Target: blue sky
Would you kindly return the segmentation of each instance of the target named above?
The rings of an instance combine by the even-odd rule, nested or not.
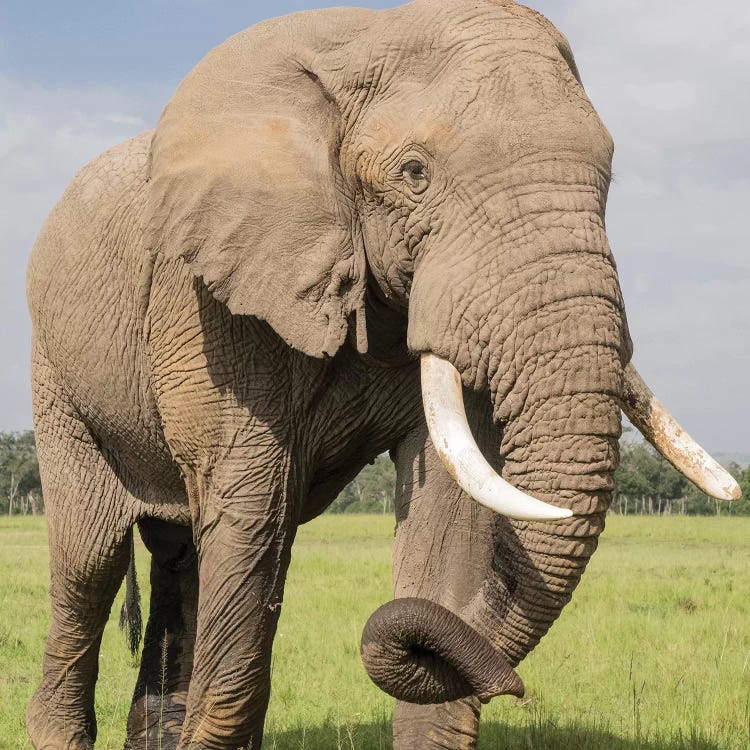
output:
[[[268,17],[335,4],[287,0],[275,2],[185,0],[117,3],[99,2],[16,2],[5,0],[0,15],[3,40],[0,50],[0,70],[12,70],[22,77],[50,85],[118,85],[149,84],[156,80],[176,82],[187,73],[207,50],[219,44],[229,36]],[[383,2],[358,2],[352,4],[364,7],[385,8],[400,4]]]
[[[606,0],[540,0],[529,4],[545,14],[570,38],[588,93],[616,141],[615,174],[608,214],[608,232],[620,271],[635,348],[635,363],[663,401],[709,450],[750,452],[750,240],[747,225],[750,204],[750,5],[744,0]],[[158,115],[180,78],[210,49],[230,35],[266,17],[322,5],[300,0],[237,2],[182,0],[118,4],[73,0],[64,3],[0,0],[0,255],[3,271],[0,277],[0,341],[6,364],[0,371],[0,429],[30,428],[28,372],[29,326],[23,291],[25,261],[42,222],[74,173],[98,152],[155,124]],[[382,9],[399,3],[356,1],[350,4]]]

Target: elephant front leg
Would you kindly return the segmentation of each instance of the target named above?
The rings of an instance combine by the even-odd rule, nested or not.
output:
[[[254,484],[251,478],[223,475],[220,470],[201,484],[211,485],[209,489],[198,492],[199,513],[194,531],[199,555],[199,599],[194,664],[187,702],[187,713],[179,746],[180,750],[260,748],[270,691],[271,652],[281,606],[292,541],[296,530],[296,501],[290,498],[286,482],[257,483],[252,491],[247,488]],[[259,473],[266,474],[265,466]]]
[[[140,533],[151,554],[151,597],[140,670],[128,720],[126,750],[145,750],[150,747],[173,750],[177,747],[185,717],[187,698],[193,664],[198,596],[198,572],[197,557],[190,529],[147,518],[139,522]]]

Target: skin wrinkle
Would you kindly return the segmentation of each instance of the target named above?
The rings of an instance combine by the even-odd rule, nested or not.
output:
[[[571,405],[565,418],[569,418],[577,403],[576,399],[586,402],[592,399],[601,401],[603,405],[613,397],[613,393],[605,390],[591,391],[585,394],[580,394],[573,390],[573,392],[561,393],[556,391],[554,395],[546,394],[542,395],[537,399],[527,400],[524,404],[524,415],[529,424],[534,424],[537,419],[544,423],[543,415],[539,415],[537,411],[545,408],[554,408],[556,402],[566,406]],[[591,410],[589,414],[589,427],[598,423],[597,415],[595,411],[595,406],[587,403],[587,407]],[[514,425],[509,425],[505,431],[509,439],[518,437],[522,440],[528,436],[513,431]],[[600,434],[599,430],[588,434]],[[518,431],[524,426],[519,423]]]
[[[536,307],[532,307],[522,312],[521,316],[513,320],[514,331],[521,329],[528,323],[537,323],[547,317],[562,312],[569,315],[571,311],[566,307],[570,303],[579,303],[581,307],[585,301],[589,301],[593,298],[600,300],[606,304],[609,312],[616,316],[622,314],[621,300],[612,298],[604,294],[589,294],[573,293],[569,296],[563,296],[550,302],[546,301]],[[544,331],[544,325],[536,326],[535,335],[541,335]],[[514,347],[514,351],[519,350]]]
[[[508,441],[507,445],[503,450],[503,454],[507,456],[521,443],[526,440],[533,440],[544,434],[545,425],[542,419],[535,429],[528,430],[524,429],[519,425],[518,429],[508,436]],[[554,425],[558,434],[566,436],[569,440],[580,437],[581,433],[580,429],[576,429],[567,421],[562,423],[558,420]],[[553,459],[546,455],[540,455],[539,460],[546,460],[551,464]],[[602,431],[591,432],[582,434],[588,434],[590,438],[594,435],[598,435],[605,431],[600,429]],[[613,398],[608,394],[603,393],[598,395],[608,399]],[[509,474],[513,471],[510,467],[507,470]],[[530,411],[535,411],[532,405]],[[552,429],[552,423],[547,429]],[[522,458],[523,454],[517,457]]]
[[[571,311],[568,307],[568,303],[576,303],[583,308],[583,301],[587,299],[585,295],[578,293],[573,293],[569,296],[564,296],[553,303],[545,303],[538,308],[524,313],[523,317],[516,326],[520,329],[528,324],[535,324],[535,330],[528,333],[533,336],[540,336],[546,334],[548,328],[560,322],[553,316],[561,312],[565,315],[570,315]],[[601,299],[611,306],[614,315],[617,311],[616,303],[606,297],[591,294],[588,299],[595,298]],[[607,344],[606,333],[603,333],[604,338],[602,343]],[[522,351],[520,347],[510,350],[516,352]],[[550,352],[542,351],[538,354],[543,355]],[[619,342],[615,342],[614,346],[619,347]],[[548,318],[548,323],[543,322]],[[601,336],[596,340],[602,340]]]
[[[543,395],[535,399],[525,396],[516,407],[517,412],[526,414],[529,421],[533,424],[533,420],[542,420],[537,412],[538,408],[549,404],[551,399],[549,395]],[[521,430],[520,422],[515,432],[507,431],[508,439],[520,442],[531,437]],[[586,394],[592,396],[596,395],[611,399],[615,397],[616,392],[612,391],[600,390]],[[563,392],[561,397],[568,401],[577,393],[577,388],[570,388],[567,392]],[[518,415],[512,415],[507,416],[504,410],[501,417],[505,423],[511,420],[512,416],[518,417]]]
[[[505,247],[509,250],[517,250],[519,239],[524,239],[526,245],[534,247],[538,245],[540,235],[544,236],[543,232],[555,227],[555,225],[543,227],[530,227],[528,221],[524,221],[517,229],[522,233],[522,238],[517,237],[508,227],[503,233],[501,247]],[[608,253],[603,253],[601,249],[579,249],[568,251],[559,250],[555,253],[560,257],[567,252],[579,258],[586,254],[608,257]],[[483,232],[484,236],[474,235],[476,241],[472,245],[486,245],[490,246],[498,244],[497,239],[491,235]],[[523,266],[518,266],[517,258],[509,270],[504,271],[503,278],[523,270]],[[448,237],[444,240],[446,244],[459,246],[470,243]],[[490,264],[496,262],[498,255],[488,252],[487,257],[483,259],[485,263]],[[530,264],[535,261],[541,260],[549,263],[549,259],[544,256],[540,256],[537,250],[537,257],[526,262]],[[584,245],[595,248],[599,243],[593,241]],[[538,212],[539,216],[549,217],[549,212]],[[603,228],[594,222],[595,227],[603,232]],[[479,266],[477,271],[492,270],[489,268],[485,269]],[[582,243],[576,242],[576,246]],[[480,256],[479,262],[483,261]]]
[[[484,216],[485,222],[481,223],[482,230],[487,226],[493,229],[495,235],[499,233],[508,243],[517,239],[514,233],[519,232],[523,236],[538,228],[536,223],[540,217],[547,217],[551,208],[521,211],[516,197],[511,197],[508,204],[515,208],[506,215],[496,220],[487,212],[486,204],[490,198],[486,196],[483,204],[474,206],[476,212]],[[592,214],[590,208],[584,207],[578,208],[574,207],[557,208],[559,215],[566,217],[575,214]],[[530,190],[525,195],[539,195],[538,186],[535,186],[537,190]],[[500,190],[497,195],[506,195],[507,190]],[[598,222],[592,222],[596,227]]]
[[[559,355],[559,346],[553,345],[548,349],[534,348],[533,355],[527,355],[524,361],[524,369],[534,368],[539,364],[539,360],[549,356],[553,357]],[[619,342],[608,342],[606,336],[595,331],[591,337],[595,341],[589,347],[596,346],[595,353],[603,347],[613,349],[619,353]],[[559,329],[559,320],[552,317],[550,321],[546,324],[539,322],[536,332],[532,336],[543,336],[549,332],[553,332]],[[548,306],[544,306],[537,314],[539,318],[534,318],[531,313],[526,320],[534,322],[542,318],[542,314],[547,310]],[[520,345],[514,352],[516,357],[521,357],[526,352]],[[566,298],[565,302],[576,301],[580,302],[582,298],[579,294],[572,298]],[[566,317],[570,315],[570,310],[566,309],[562,311]],[[525,344],[530,347],[534,345],[533,340]],[[586,337],[582,336],[582,340],[579,346],[583,344]]]
[[[576,341],[570,335],[570,326],[574,320],[571,316],[575,314],[581,314],[586,308],[581,294],[573,294],[569,297],[565,297],[559,302],[544,304],[535,311],[526,316],[521,327],[522,340],[515,349],[510,350],[509,355],[519,360],[528,360],[526,367],[535,367],[539,357],[559,354],[561,349],[583,346],[599,345],[604,348],[615,348],[619,351],[621,344],[609,332],[603,333],[602,326],[607,324],[612,325],[619,317],[616,309],[610,300],[601,298],[603,306],[596,321],[581,329],[580,341]]]
[[[527,321],[538,313],[538,310],[532,310],[521,319],[518,324],[513,326],[514,337],[518,335]],[[508,365],[501,368],[499,361],[496,365],[497,372],[504,372],[506,377],[508,376]],[[514,351],[518,349],[513,340],[510,343],[510,351]],[[489,345],[489,339],[487,342],[488,347],[485,351],[493,352]],[[515,377],[514,373],[513,377]]]
[[[606,472],[608,466],[601,461],[611,458],[612,450],[611,441],[615,437],[610,430],[602,429],[598,432],[582,430],[574,431],[572,428],[566,431],[561,429],[558,434],[552,435],[548,432],[524,438],[523,442],[512,447],[515,461],[507,470],[509,475],[528,474],[537,454],[548,462],[549,466],[544,468],[550,476],[555,477],[559,474],[568,474],[572,476],[589,473]],[[581,447],[587,448],[586,458],[581,458],[579,452]],[[564,462],[561,460],[564,455],[568,455]],[[608,398],[605,394],[594,394]],[[587,466],[586,471],[581,470],[583,466]],[[587,408],[592,408],[592,404],[587,404]],[[553,466],[559,462],[560,466]]]
[[[512,329],[518,335],[522,331],[525,324],[527,322],[541,311],[545,306],[537,308],[531,308],[529,312],[525,314],[523,318],[516,323],[516,316],[506,316],[504,324],[498,331],[498,336],[501,338],[508,329]],[[486,351],[490,352],[502,350],[496,343],[489,345]],[[512,341],[510,343],[510,351],[514,351],[521,352],[520,348]],[[621,305],[621,300],[610,300],[605,297],[604,300],[616,306]],[[478,293],[477,299],[481,301],[481,293]],[[494,382],[491,378],[490,382],[492,386]],[[508,299],[508,305],[513,300]],[[579,269],[574,269],[577,274]],[[580,295],[572,295],[576,298]],[[555,304],[559,301],[555,299]],[[585,300],[585,297],[580,298]]]

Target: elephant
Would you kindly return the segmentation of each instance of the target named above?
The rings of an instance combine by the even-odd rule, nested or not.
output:
[[[101,154],[77,174],[41,230],[28,265],[28,297],[33,326],[32,359],[33,410],[49,529],[51,621],[40,684],[27,708],[27,729],[35,750],[91,748],[96,738],[94,694],[102,632],[131,560],[135,527],[151,554],[151,598],[140,669],[128,720],[126,748],[260,748],[270,688],[271,651],[296,529],[321,513],[363,466],[387,450],[396,466],[396,522],[393,563],[394,599],[375,612],[364,628],[361,657],[374,682],[395,698],[394,748],[476,748],[481,704],[498,695],[524,693],[516,667],[547,632],[571,597],[597,544],[611,499],[623,412],[676,467],[716,498],[738,496],[738,486],[664,411],[636,371],[621,291],[604,224],[613,141],[587,97],[568,42],[543,16],[511,0],[417,0],[390,10],[338,9],[303,12],[261,23],[232,37],[208,54],[180,84],[155,128]]]

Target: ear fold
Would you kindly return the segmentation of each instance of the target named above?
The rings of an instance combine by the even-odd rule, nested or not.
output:
[[[147,243],[167,256],[183,258],[231,313],[253,315],[267,321],[292,346],[312,356],[334,355],[346,337],[350,313],[357,311],[359,348],[365,348],[364,319],[365,259],[361,248],[355,249],[352,203],[339,170],[338,153],[341,123],[339,108],[312,65],[325,59],[318,49],[316,26],[290,17],[268,22],[235,36],[209,54],[186,78],[163,113],[152,142],[150,191],[147,212]]]

